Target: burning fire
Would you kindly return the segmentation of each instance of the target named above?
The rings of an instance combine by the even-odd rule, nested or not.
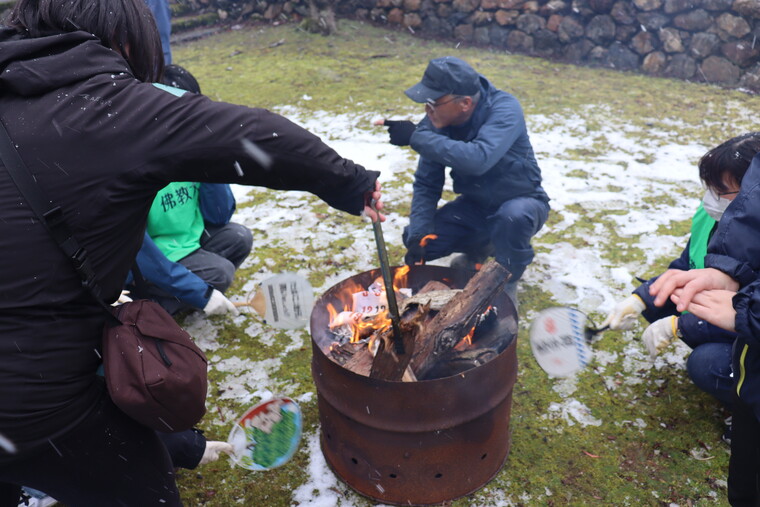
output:
[[[375,340],[383,332],[392,325],[388,309],[386,292],[382,278],[377,278],[369,287],[365,288],[352,280],[336,295],[340,302],[337,306],[330,303],[325,306],[329,314],[329,327],[331,331],[340,341],[332,344],[331,348],[347,342],[355,344],[366,341],[371,351],[376,350]],[[393,280],[393,288],[396,293],[407,297],[411,296],[411,289],[407,288],[410,266],[404,266],[396,270]],[[478,321],[467,334],[454,348],[461,350],[467,350],[472,344],[472,339],[476,329],[483,317],[493,309],[489,306]]]
[[[489,313],[493,308],[490,304],[482,314],[481,314],[476,323],[471,329],[468,334],[453,347],[457,350],[465,350],[469,348],[472,344],[472,339],[474,335],[476,328]]]
[[[348,284],[346,288],[337,295],[341,302],[342,306],[340,310],[331,304],[326,305],[330,318],[329,328],[341,336],[346,336],[345,331],[349,330],[351,334],[349,341],[355,344],[368,337],[374,338],[378,331],[383,331],[391,325],[391,321],[388,311],[387,297],[385,293],[385,288],[382,278],[377,278],[368,289],[353,282]],[[409,266],[404,266],[396,270],[393,280],[393,291],[398,292],[407,291],[407,276],[410,269]]]

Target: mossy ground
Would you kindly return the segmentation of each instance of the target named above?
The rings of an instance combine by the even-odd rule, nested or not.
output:
[[[531,129],[549,129],[575,116],[582,120],[576,129],[566,127],[564,135],[588,138],[586,145],[565,155],[588,164],[588,169],[569,171],[564,177],[586,180],[609,148],[606,137],[611,129],[626,128],[629,137],[655,154],[660,145],[694,143],[709,147],[741,132],[755,129],[754,115],[760,108],[760,98],[714,87],[599,69],[574,67],[538,59],[418,39],[405,32],[384,30],[354,21],[340,21],[338,35],[327,37],[306,33],[293,25],[244,27],[173,48],[175,61],[191,69],[210,98],[277,110],[287,105],[304,117],[312,113],[353,114],[357,129],[369,129],[371,117],[412,117],[420,112],[400,92],[418,80],[430,58],[455,52],[494,82],[519,98],[527,115],[545,120],[531,124]],[[641,345],[626,334],[607,332],[594,347],[607,353],[610,361],[599,361],[572,380],[549,380],[532,359],[527,337],[527,322],[535,311],[558,304],[553,295],[538,284],[525,281],[520,290],[519,370],[511,417],[512,443],[510,457],[498,476],[481,491],[451,505],[724,505],[728,449],[720,440],[723,413],[717,403],[690,384],[683,369],[662,368],[648,375],[649,366],[632,360],[630,350]],[[317,431],[318,417],[310,369],[310,340],[307,331],[287,332],[269,329],[249,314],[233,319],[189,316],[185,323],[192,332],[208,335],[212,366],[209,412],[202,425],[210,439],[226,439],[233,417],[271,392],[301,398],[306,435]],[[219,505],[282,506],[294,504],[293,490],[309,481],[309,454],[302,448],[289,464],[273,471],[256,473],[230,468],[225,459],[178,476],[186,505]],[[328,245],[305,237],[296,249],[287,237],[273,236],[270,225],[255,232],[256,244],[230,293],[242,299],[264,275],[286,271],[304,271],[318,291],[365,268],[345,254],[357,239],[351,234],[336,234]],[[649,260],[637,237],[625,236],[614,222],[616,211],[575,204],[553,212],[535,247],[546,253],[562,242],[581,248],[602,239],[598,249],[605,264],[632,263],[645,267],[647,277],[664,270],[672,256]],[[316,199],[303,198],[309,217],[294,213],[291,222],[276,223],[275,228],[285,228],[316,217],[334,231],[368,229],[358,218],[332,213]],[[551,403],[562,403],[561,391],[570,390],[603,424],[588,426],[552,414]],[[395,213],[403,217],[409,210],[411,169],[386,185]],[[655,190],[639,205],[657,208],[696,190],[678,187],[673,195],[657,192],[657,177],[639,183]],[[280,204],[281,194],[255,188],[240,208],[264,209]],[[373,505],[340,482],[336,490],[341,505]],[[688,233],[688,220],[674,220],[657,232],[680,239]],[[617,164],[650,163],[653,155],[639,154]],[[402,244],[392,239],[388,246],[393,260],[403,256]],[[262,371],[260,380],[253,384],[243,372]],[[615,182],[606,191],[620,194],[627,189]],[[584,219],[564,221],[566,214],[580,215]]]

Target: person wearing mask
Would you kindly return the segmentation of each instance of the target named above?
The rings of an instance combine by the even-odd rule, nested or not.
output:
[[[728,501],[733,506],[754,506],[760,504],[760,459],[760,344],[760,279],[757,274],[760,266],[760,244],[757,240],[760,235],[760,153],[753,160],[741,184],[741,190],[726,208],[709,245],[705,268],[686,271],[673,270],[662,275],[649,289],[656,305],[675,303],[677,311],[687,311],[724,329],[737,332],[732,356],[734,403],[732,418],[731,451],[728,476]]]
[[[669,302],[661,306],[656,306],[649,290],[659,277],[653,277],[643,283],[627,298],[616,305],[602,324],[613,330],[631,329],[641,314],[650,324],[643,333],[641,339],[653,359],[678,338],[692,349],[686,363],[688,375],[695,385],[721,402],[724,407],[730,411],[733,404],[733,382],[731,364],[731,350],[736,334],[717,327],[692,313],[677,311],[675,303]],[[698,165],[700,178],[706,188],[704,196],[692,220],[691,235],[679,258],[670,263],[668,270],[685,271],[704,268],[708,244],[726,207],[737,194],[742,181],[753,158],[760,150],[760,132],[751,132],[728,140],[713,148],[701,157]],[[724,435],[725,440],[730,440],[730,426]]]
[[[148,213],[156,194],[170,182],[232,183],[311,192],[339,211],[384,220],[378,173],[345,159],[312,134],[283,117],[265,110],[213,101],[202,95],[186,93],[179,96],[151,83],[159,82],[164,64],[158,32],[144,0],[17,0],[0,32],[0,120],[41,191],[59,206],[66,222],[91,263],[105,303],[116,301],[143,240]],[[66,505],[181,505],[171,459],[155,432],[125,415],[112,403],[98,370],[105,313],[48,231],[19,192],[4,165],[0,163],[0,247],[4,253],[0,279],[0,501],[13,502],[21,484],[50,495]]]

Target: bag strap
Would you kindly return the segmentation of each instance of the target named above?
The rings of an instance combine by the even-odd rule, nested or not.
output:
[[[17,151],[3,123],[0,121],[0,158],[3,162],[12,180],[26,200],[38,218],[54,239],[64,253],[70,260],[74,268],[82,280],[82,284],[111,318],[121,323],[113,313],[111,308],[100,298],[101,290],[87,252],[78,242],[65,221],[62,209],[46,197]]]

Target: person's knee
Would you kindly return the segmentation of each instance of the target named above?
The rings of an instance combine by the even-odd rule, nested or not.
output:
[[[236,252],[240,253],[243,259],[249,255],[252,249],[253,243],[253,236],[251,230],[247,227],[243,225],[235,223],[231,223],[228,225],[232,226],[232,230],[236,237],[235,245]]]
[[[227,262],[221,262],[217,268],[216,282],[211,282],[211,284],[221,292],[225,293],[231,285],[235,275],[236,267],[232,262],[224,260]]]
[[[201,278],[216,289],[224,293],[231,285],[235,275],[236,269],[235,265],[227,259],[216,254],[213,258],[213,263],[210,263],[203,267],[202,272],[197,272]]]
[[[203,248],[222,256],[228,260],[233,264],[235,269],[240,266],[250,253],[252,249],[253,241],[253,236],[251,230],[247,227],[241,224],[230,222],[212,233],[211,239],[204,243]]]
[[[536,234],[542,227],[546,219],[546,213],[543,205],[532,199],[514,199],[503,204],[491,218],[495,228],[506,231],[513,236],[525,238],[529,238]]]

